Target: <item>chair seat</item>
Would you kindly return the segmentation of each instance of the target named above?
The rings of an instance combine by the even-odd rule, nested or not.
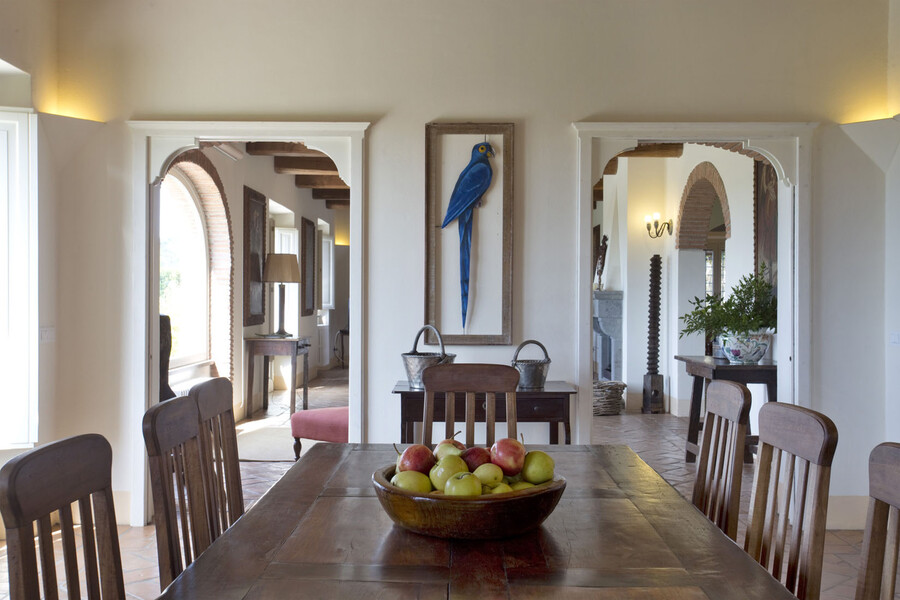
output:
[[[348,436],[349,406],[305,410],[296,412],[291,417],[291,430],[293,438],[302,438],[320,441],[347,443]]]

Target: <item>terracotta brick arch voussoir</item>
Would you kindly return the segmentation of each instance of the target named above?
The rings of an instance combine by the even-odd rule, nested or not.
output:
[[[730,211],[723,181],[715,166],[711,162],[705,161],[696,166],[688,177],[683,192],[679,209],[677,231],[675,244],[677,249],[704,249],[707,241],[711,213],[714,202],[720,203],[724,218],[726,239],[730,237]]]

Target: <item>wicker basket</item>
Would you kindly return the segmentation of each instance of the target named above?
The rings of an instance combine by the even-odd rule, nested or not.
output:
[[[624,407],[623,392],[627,385],[622,382],[616,381],[599,380],[593,382],[593,412],[594,416],[616,415],[621,413]]]

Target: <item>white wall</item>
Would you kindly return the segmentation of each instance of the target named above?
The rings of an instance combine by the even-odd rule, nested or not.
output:
[[[579,381],[575,360],[576,166],[575,121],[821,121],[826,124],[817,140],[812,223],[813,255],[813,311],[811,321],[815,407],[832,414],[842,434],[833,481],[837,493],[864,495],[862,452],[843,442],[866,446],[866,432],[883,419],[885,368],[867,349],[884,347],[884,184],[831,124],[893,115],[887,92],[888,0],[821,5],[817,0],[741,2],[734,0],[649,1],[638,3],[520,0],[442,2],[269,0],[255,3],[203,0],[40,2],[9,0],[0,23],[0,57],[32,74],[36,107],[112,122],[87,140],[70,164],[58,170],[57,197],[42,204],[57,224],[57,357],[57,399],[46,406],[60,425],[43,440],[93,428],[109,435],[115,451],[115,488],[128,493],[129,440],[141,433],[123,407],[124,371],[134,353],[145,352],[126,334],[135,316],[121,306],[132,284],[130,154],[124,119],[372,120],[367,138],[366,229],[365,265],[368,415],[368,441],[394,441],[399,433],[399,408],[389,389],[403,376],[401,358],[424,319],[424,124],[430,121],[515,121],[516,127],[512,347],[452,347],[462,361],[508,362],[518,341],[539,338],[552,355],[550,378]],[[865,315],[849,325],[842,318],[862,304]],[[647,301],[637,299],[632,309],[644,313]]]

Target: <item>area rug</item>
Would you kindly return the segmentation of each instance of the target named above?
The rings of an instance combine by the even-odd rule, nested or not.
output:
[[[289,425],[263,427],[238,433],[237,439],[239,459],[243,461],[294,461],[293,439]],[[310,443],[304,442],[302,450],[306,450]]]

